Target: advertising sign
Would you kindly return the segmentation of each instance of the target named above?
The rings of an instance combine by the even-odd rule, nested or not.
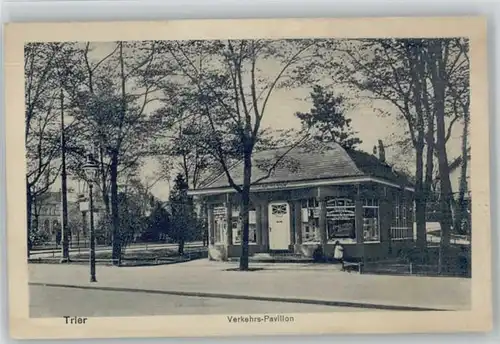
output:
[[[355,212],[350,210],[342,209],[336,209],[327,212],[327,218],[335,220],[344,221],[346,221],[351,220],[355,218]]]
[[[79,204],[80,206],[80,210],[81,212],[85,212],[89,210],[89,202],[85,201],[84,202],[80,202]]]
[[[214,207],[213,212],[214,216],[225,216],[226,214],[226,208],[221,206],[219,207]]]

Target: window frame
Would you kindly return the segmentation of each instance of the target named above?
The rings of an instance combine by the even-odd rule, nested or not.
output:
[[[397,241],[412,240],[414,239],[413,226],[414,219],[413,218],[414,206],[413,202],[406,197],[400,195],[396,195],[393,199],[392,214],[390,230],[390,241]]]
[[[380,243],[381,241],[380,215],[380,200],[375,198],[366,199],[366,197],[363,201],[363,207],[362,205],[363,211],[363,242],[370,243]],[[365,236],[364,238],[366,224],[365,221],[369,217],[366,217],[365,212],[366,209],[375,209],[376,211],[376,230],[377,234],[376,239],[369,240],[365,240]],[[371,201],[371,205],[366,204],[369,199]],[[369,218],[373,219],[373,216]]]

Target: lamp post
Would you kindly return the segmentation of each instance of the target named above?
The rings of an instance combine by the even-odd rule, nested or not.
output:
[[[98,168],[97,164],[96,164],[92,154],[87,155],[87,160],[83,167],[82,167],[86,175],[88,183],[89,189],[89,211],[90,233],[90,252],[90,282],[97,282],[96,278],[95,257],[95,244],[94,221],[93,191],[93,181],[97,178]]]

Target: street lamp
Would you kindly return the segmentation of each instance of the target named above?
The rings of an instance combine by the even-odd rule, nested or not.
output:
[[[94,221],[93,191],[93,183],[97,178],[98,169],[98,165],[96,164],[92,154],[88,154],[86,163],[82,167],[86,175],[89,188],[89,211],[90,233],[90,282],[96,282],[95,253],[95,244]]]

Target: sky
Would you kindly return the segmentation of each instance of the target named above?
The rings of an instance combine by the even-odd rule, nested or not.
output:
[[[354,99],[356,106],[347,110],[345,116],[352,120],[351,126],[363,142],[358,148],[371,154],[374,146],[378,144],[379,139],[383,140],[385,145],[389,145],[391,141],[390,136],[394,134],[402,134],[404,124],[395,120],[395,116],[386,116],[382,117],[376,114],[375,107],[396,115],[397,110],[385,101],[378,101],[374,104],[362,99]],[[295,112],[308,112],[312,105],[310,101],[304,99],[309,95],[312,87],[303,87],[290,90],[278,89],[271,94],[262,123],[262,127],[270,127],[274,129],[291,129],[300,127],[300,122],[295,116]],[[462,127],[461,123],[456,123],[447,147],[450,160],[460,155],[461,137]],[[160,167],[155,158],[147,158],[140,173],[143,180],[153,181],[157,179],[158,172]],[[171,181],[158,181],[151,191],[158,199],[167,200],[170,190]],[[93,57],[97,59],[107,54],[112,48],[113,43],[93,43]],[[392,161],[397,152],[394,148],[389,146],[386,150],[387,161],[401,163],[401,161]],[[278,71],[272,63],[262,67],[264,72],[274,76]],[[350,95],[346,89],[340,87],[334,91],[350,98]],[[458,185],[458,172],[452,178],[452,185],[455,191]],[[78,184],[73,180],[68,183],[76,189]],[[59,179],[54,186],[57,190],[60,186]],[[150,107],[147,111],[153,111],[155,107]]]

